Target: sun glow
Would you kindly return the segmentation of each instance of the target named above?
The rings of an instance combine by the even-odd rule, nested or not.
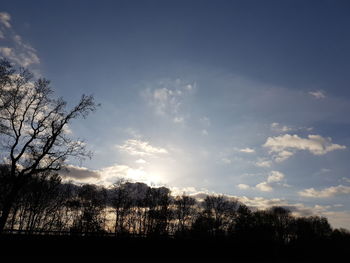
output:
[[[140,167],[137,169],[129,169],[127,173],[127,178],[133,181],[142,182],[143,182],[150,185],[160,185],[165,183],[165,180],[164,171],[157,166],[156,165],[148,167]]]

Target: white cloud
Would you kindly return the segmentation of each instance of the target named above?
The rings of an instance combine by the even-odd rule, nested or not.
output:
[[[292,135],[287,134],[279,136],[273,137],[269,137],[263,146],[269,149],[270,153],[275,153],[274,159],[278,162],[284,161],[294,154],[291,150],[306,150],[310,152],[315,155],[323,155],[329,152],[336,150],[342,149],[346,149],[346,146],[332,143],[332,138],[325,138],[319,135],[308,135],[308,138],[302,138],[297,135]]]
[[[60,171],[59,173],[65,181],[72,181],[76,183],[87,183],[99,185],[103,185],[107,187],[111,185],[117,181],[122,178],[128,181],[140,182],[145,183],[149,185],[162,183],[160,178],[145,171],[142,167],[138,168],[133,168],[127,165],[122,165],[116,164],[96,170],[91,170],[87,168],[70,165],[66,166],[69,169]]]
[[[324,92],[325,91],[318,90],[316,91],[310,91],[309,94],[310,95],[315,98],[318,99],[322,99],[326,98],[326,96]]]
[[[8,58],[12,56],[13,51],[12,48],[6,47],[0,47],[0,52],[3,56],[8,57]]]
[[[294,155],[294,153],[293,152],[282,150],[284,151],[278,152],[276,156],[274,156],[274,160],[278,163],[282,162],[286,160],[290,157]]]
[[[261,159],[261,158],[254,164],[259,167],[263,167],[266,168],[271,167],[272,163],[271,161],[265,159]]]
[[[341,204],[335,204],[332,206],[337,207],[343,207],[345,205]]]
[[[272,131],[277,132],[287,132],[293,130],[293,129],[285,125],[282,125],[276,122],[275,122],[273,123],[272,123],[270,127]]]
[[[188,84],[186,86],[185,84],[185,89],[187,89],[189,91],[193,90],[195,86],[196,85]]]
[[[134,169],[126,165],[120,165],[116,164],[116,165],[109,166],[101,169],[99,171],[101,174],[101,178],[102,180],[98,183],[106,185],[111,184],[112,184],[120,178],[142,182],[144,182],[146,178],[146,172],[141,169]]]
[[[162,154],[166,154],[169,152],[164,148],[156,147],[152,146],[149,142],[140,140],[138,139],[130,139],[126,141],[125,141],[123,145],[117,145],[117,148],[131,155],[140,156],[154,156]]]
[[[282,172],[276,171],[271,171],[268,176],[266,181],[264,181],[260,183],[255,186],[255,189],[257,189],[264,192],[271,192],[274,188],[274,187],[278,186],[287,187],[291,187],[287,184],[283,183],[281,183],[285,177],[285,176]]]
[[[235,198],[249,207],[261,210],[265,210],[277,206],[283,207],[291,211],[293,215],[298,216],[312,216],[316,215],[321,216],[327,216],[332,222],[336,222],[338,217],[337,215],[332,213],[338,213],[336,212],[332,212],[328,210],[332,207],[328,206],[317,205],[311,206],[307,206],[301,203],[291,203],[283,199],[276,198],[270,199],[266,199],[262,197],[237,197],[235,195],[234,199]],[[349,219],[347,221],[347,225],[350,225]],[[344,228],[345,224],[342,224]]]
[[[28,44],[24,42],[21,37],[13,30],[10,23],[11,17],[8,13],[0,12],[0,29],[1,27],[0,35],[0,39],[5,39],[5,35],[9,37],[7,39],[9,42],[10,46],[0,46],[0,55],[1,55],[10,60],[21,66],[26,67],[33,64],[39,64],[40,60],[35,49]]]
[[[242,190],[246,190],[250,188],[250,186],[246,184],[238,184],[237,187]]]
[[[342,180],[348,183],[350,183],[350,178],[342,177]]]
[[[131,127],[124,129],[124,132],[129,136],[135,138],[140,139],[142,136],[139,131],[133,128],[129,128]]]
[[[345,227],[350,228],[350,215],[349,211],[330,211],[331,206],[324,206],[320,205],[308,206],[302,203],[291,203],[283,199],[276,198],[270,199],[266,199],[262,197],[257,197],[235,196],[231,196],[231,197],[243,203],[249,207],[257,209],[262,210],[268,209],[272,207],[277,206],[283,207],[289,209],[293,215],[298,216],[312,216],[316,215],[321,216],[326,216],[329,220],[333,227]]]
[[[208,131],[205,129],[204,129],[201,131],[202,135],[208,135]]]
[[[255,187],[259,190],[265,192],[269,192],[273,190],[272,186],[270,185],[266,182],[264,182],[257,184]]]
[[[309,131],[309,132],[313,130],[313,128],[311,127],[303,127],[305,126],[299,127],[293,127],[281,124],[277,122],[272,122],[270,126],[271,131],[275,132],[276,133],[285,133],[293,131]]]
[[[184,123],[184,118],[180,116],[178,116],[173,119],[174,123],[180,123],[178,124]]]
[[[156,88],[147,88],[143,93],[144,97],[148,100],[149,105],[153,107],[154,111],[157,115],[168,117],[172,119],[174,123],[182,124],[185,120],[186,114],[183,114],[183,110],[182,107],[185,102],[186,98],[192,93],[196,85],[187,83],[180,79],[173,80],[167,79],[163,79],[156,84]]]
[[[136,163],[141,164],[145,164],[148,162],[143,159],[139,159],[135,161]]]
[[[281,172],[277,171],[271,171],[270,175],[268,176],[267,181],[268,183],[279,182],[283,179],[284,179],[285,175]]]
[[[242,149],[241,149],[238,151],[245,153],[255,153],[255,150],[251,148],[247,147]]]
[[[184,195],[182,194],[189,195],[198,194],[199,190],[198,190],[194,187],[173,187],[169,188],[171,189],[171,194],[174,196],[179,196]]]
[[[1,54],[5,57],[21,66],[26,67],[32,64],[38,64],[40,63],[40,59],[38,57],[36,53],[36,51],[30,50],[27,48],[23,48],[23,46],[18,48],[0,47],[0,54]]]
[[[7,28],[11,28],[11,24],[10,23],[11,18],[10,14],[9,14],[5,12],[0,12],[0,23],[4,25]]]
[[[180,104],[175,98],[176,95],[173,92],[173,91],[166,88],[161,88],[153,91],[153,102],[155,106],[156,112],[163,115],[169,109],[167,108],[171,108],[170,110],[175,113],[178,111],[178,106],[179,108]]]
[[[338,195],[346,194],[350,194],[350,188],[349,186],[337,185],[339,186],[334,186],[320,190],[316,190],[313,188],[306,189],[302,191],[298,192],[299,195],[304,197],[321,198],[325,198],[332,197]]]

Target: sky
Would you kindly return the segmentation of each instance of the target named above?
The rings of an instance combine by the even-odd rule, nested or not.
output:
[[[349,88],[350,78],[350,3],[346,1],[194,1],[34,1],[2,0],[0,7],[0,56],[7,58],[17,65],[27,67],[38,77],[44,77],[50,80],[57,96],[62,96],[72,107],[83,94],[92,94],[101,107],[86,119],[76,121],[69,126],[71,137],[84,139],[89,149],[94,152],[93,158],[82,163],[72,160],[67,164],[71,172],[64,174],[65,178],[78,182],[110,185],[121,177],[154,185],[165,185],[180,194],[218,193],[236,197],[252,207],[263,208],[274,205],[286,206],[299,215],[325,215],[334,226],[350,228],[350,150],[350,92]]]

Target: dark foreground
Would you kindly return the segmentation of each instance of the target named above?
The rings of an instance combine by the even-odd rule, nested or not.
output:
[[[103,237],[60,236],[26,235],[5,235],[0,237],[1,253],[1,257],[43,257],[52,259],[57,258],[65,258],[73,256],[80,257],[113,257],[114,261],[123,262],[239,262],[339,262],[345,262],[348,257],[348,253],[350,246],[349,242],[329,240],[301,242],[282,246],[268,242],[240,241],[225,239],[177,239],[161,237],[153,238],[125,238]]]

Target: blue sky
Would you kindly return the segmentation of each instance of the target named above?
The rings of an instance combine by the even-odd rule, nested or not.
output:
[[[195,194],[199,192],[218,193],[236,196],[250,205],[263,208],[269,205],[283,205],[302,215],[316,214],[327,216],[334,226],[350,227],[350,177],[349,173],[350,121],[349,67],[350,63],[350,4],[346,1],[19,1],[2,1],[0,13],[0,54],[20,65],[29,67],[38,75],[50,79],[57,95],[63,97],[72,104],[78,100],[82,93],[91,94],[102,104],[101,108],[87,119],[75,122],[70,127],[73,136],[83,138],[94,153],[93,159],[80,164],[72,161],[69,177],[74,180],[108,185],[121,176],[150,183],[167,185],[175,191]]]

